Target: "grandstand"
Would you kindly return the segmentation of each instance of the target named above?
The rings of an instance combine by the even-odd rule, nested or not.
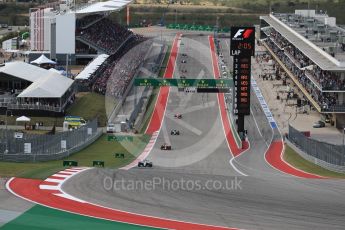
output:
[[[112,1],[100,2],[84,5],[74,6],[71,1],[63,2],[55,8],[35,9],[30,9],[30,26],[31,34],[30,41],[31,51],[29,55],[29,61],[31,61],[39,56],[43,53],[45,54],[49,53],[50,59],[56,60],[61,64],[65,64],[67,59],[72,64],[85,64],[94,58],[101,54],[113,54],[134,35],[131,31],[115,22],[111,21],[108,17],[110,13],[120,11],[132,1],[120,0],[110,0]]]
[[[124,45],[117,49],[117,52],[110,55],[101,55],[96,58],[89,63],[81,73],[76,76],[77,85],[80,91],[93,91],[105,95],[107,89],[108,79],[112,76],[117,76],[116,85],[113,81],[110,85],[112,91],[118,93],[112,93],[112,97],[121,97],[125,89],[132,78],[136,70],[144,58],[143,52],[144,54],[148,51],[146,43],[144,46],[136,47],[136,46],[146,40],[144,37],[137,35],[133,35]],[[131,57],[126,57],[126,60],[119,62],[123,56],[125,54],[134,47],[136,51],[132,52],[136,55],[131,55]],[[126,69],[125,73],[122,69]],[[128,66],[130,70],[127,70]]]
[[[345,30],[336,25],[336,19],[322,12],[317,12],[314,10],[296,10],[294,14],[286,13],[283,14],[273,13],[268,16],[261,16],[260,31],[260,39],[275,59],[285,70],[302,92],[311,105],[315,107],[318,112],[332,116],[338,128],[343,128],[345,125]]]
[[[22,62],[8,63],[0,69],[0,89],[3,91],[0,98],[0,107],[4,110],[21,111],[28,115],[47,115],[56,114],[63,115],[68,105],[74,102],[75,92],[87,92],[91,91],[109,96],[115,100],[122,98],[144,58],[152,43],[142,36],[134,34],[132,31],[110,19],[110,13],[119,11],[132,1],[122,0],[113,0],[105,2],[98,2],[76,7],[70,2],[63,2],[56,8],[30,9],[31,49],[29,56],[29,62],[43,54],[56,61],[57,65],[72,64],[87,65],[74,79],[63,77],[55,70],[49,71]],[[139,46],[124,60],[120,59],[135,46]]]

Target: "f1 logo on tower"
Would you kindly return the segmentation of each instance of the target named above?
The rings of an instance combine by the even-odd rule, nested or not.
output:
[[[250,37],[254,30],[252,29],[238,29],[238,30],[233,37],[233,40],[241,40],[248,39]]]

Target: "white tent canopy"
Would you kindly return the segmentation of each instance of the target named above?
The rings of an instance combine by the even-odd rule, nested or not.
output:
[[[44,55],[42,54],[40,57],[35,60],[30,62],[32,64],[39,64],[37,65],[46,64],[55,64],[57,63],[53,61],[48,58]]]
[[[83,80],[88,79],[89,79],[90,75],[94,73],[103,63],[109,56],[110,55],[105,54],[101,54],[91,62],[77,75],[75,79]]]
[[[31,119],[25,116],[20,116],[22,117],[19,117],[15,120],[18,122],[30,122],[31,120]]]
[[[73,82],[72,80],[68,78],[58,74],[51,71],[46,71],[51,73],[52,74],[47,74],[45,77],[41,78],[34,82],[21,93],[17,96],[20,98],[31,98],[29,97],[38,98],[58,98],[62,97],[65,92],[70,88]]]
[[[32,97],[37,98],[59,98],[64,95],[65,92],[70,89],[71,85],[73,84],[73,80],[55,72],[56,71],[50,71],[27,63],[21,62],[10,62],[6,63],[4,67],[0,67],[0,73],[2,73],[16,77],[33,83],[18,95],[19,98],[28,98]]]

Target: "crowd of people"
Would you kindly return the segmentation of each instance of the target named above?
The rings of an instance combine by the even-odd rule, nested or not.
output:
[[[313,64],[313,62],[300,51],[291,45],[290,45],[286,47],[285,46],[284,52],[285,50],[286,55],[288,55],[299,68],[302,68],[307,67]]]
[[[317,66],[314,66],[313,70],[310,70],[306,69],[306,74],[310,76],[318,82],[322,87],[322,89],[327,90],[344,90],[345,88],[345,79],[343,79],[337,74],[333,72],[323,70]]]
[[[272,29],[268,32],[270,32],[270,37],[274,39],[271,40],[274,41],[280,49],[285,49],[283,48],[289,45],[289,44],[288,40],[283,37],[283,36],[273,29]]]
[[[288,56],[291,60],[298,68],[303,69],[302,74],[308,76],[306,77],[311,78],[324,90],[345,90],[345,79],[338,74],[334,72],[329,71],[325,71],[320,68],[316,65],[306,56],[292,44],[290,43],[282,36],[275,30],[272,29],[269,31],[270,37],[269,41],[274,44],[270,45],[276,45],[277,49],[284,52],[285,56]]]
[[[114,68],[107,82],[106,95],[117,98],[121,98],[124,94],[131,81],[135,75],[138,69],[143,62],[148,51],[152,43],[152,39],[147,41],[143,42],[138,45],[133,49],[129,50],[117,63]]]
[[[83,39],[91,43],[110,54],[115,53],[120,46],[127,39],[133,34],[131,31],[117,23],[113,22],[109,18],[104,18],[88,27],[77,32],[77,36],[79,36]]]
[[[91,14],[93,15],[88,15],[79,19],[76,20],[76,27],[78,28],[82,28],[86,27],[97,20],[101,19],[101,18],[105,16],[98,14]]]
[[[102,18],[102,15],[93,15],[91,16],[87,16],[77,21],[77,36],[80,36],[98,47],[106,51],[110,55],[98,69],[86,80],[79,80],[79,86],[84,89],[93,91],[104,95],[106,94],[115,97],[121,97],[127,88],[128,85],[140,64],[143,60],[148,48],[147,42],[144,42],[146,39],[139,35],[134,34],[126,28],[114,22],[107,18]],[[92,52],[81,45],[79,47],[81,52]],[[133,46],[136,48],[132,50]]]
[[[337,94],[331,93],[325,93],[320,90],[307,76],[304,70],[297,66],[295,62],[292,61],[290,57],[287,56],[285,52],[278,47],[277,44],[270,39],[269,39],[265,42],[276,55],[285,65],[291,72],[296,78],[303,87],[320,106],[323,110],[327,110],[333,107],[337,104]]]
[[[95,73],[93,73],[87,81],[88,87],[93,91],[105,95],[106,93],[111,95],[115,97],[120,97],[124,92],[128,84],[132,78],[136,70],[140,63],[144,58],[143,54],[147,52],[147,45],[144,38],[138,35],[134,35],[119,51],[114,54],[109,56],[105,62],[99,67]]]

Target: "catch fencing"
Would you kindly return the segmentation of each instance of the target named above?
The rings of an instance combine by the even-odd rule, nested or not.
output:
[[[338,145],[322,142],[308,137],[301,132],[297,130],[290,125],[289,128],[288,140],[301,150],[305,154],[301,156],[308,160],[321,166],[329,169],[335,171],[341,171],[341,172],[345,171],[345,160],[344,162],[345,147],[342,145]]]
[[[46,134],[32,134],[24,133],[18,136],[19,133],[12,130],[0,129],[0,161],[23,162],[32,162],[56,160],[64,158],[84,148],[96,140],[102,134],[102,130],[98,129],[97,119],[96,119],[86,124],[86,125],[72,131],[60,132],[52,135]]]

